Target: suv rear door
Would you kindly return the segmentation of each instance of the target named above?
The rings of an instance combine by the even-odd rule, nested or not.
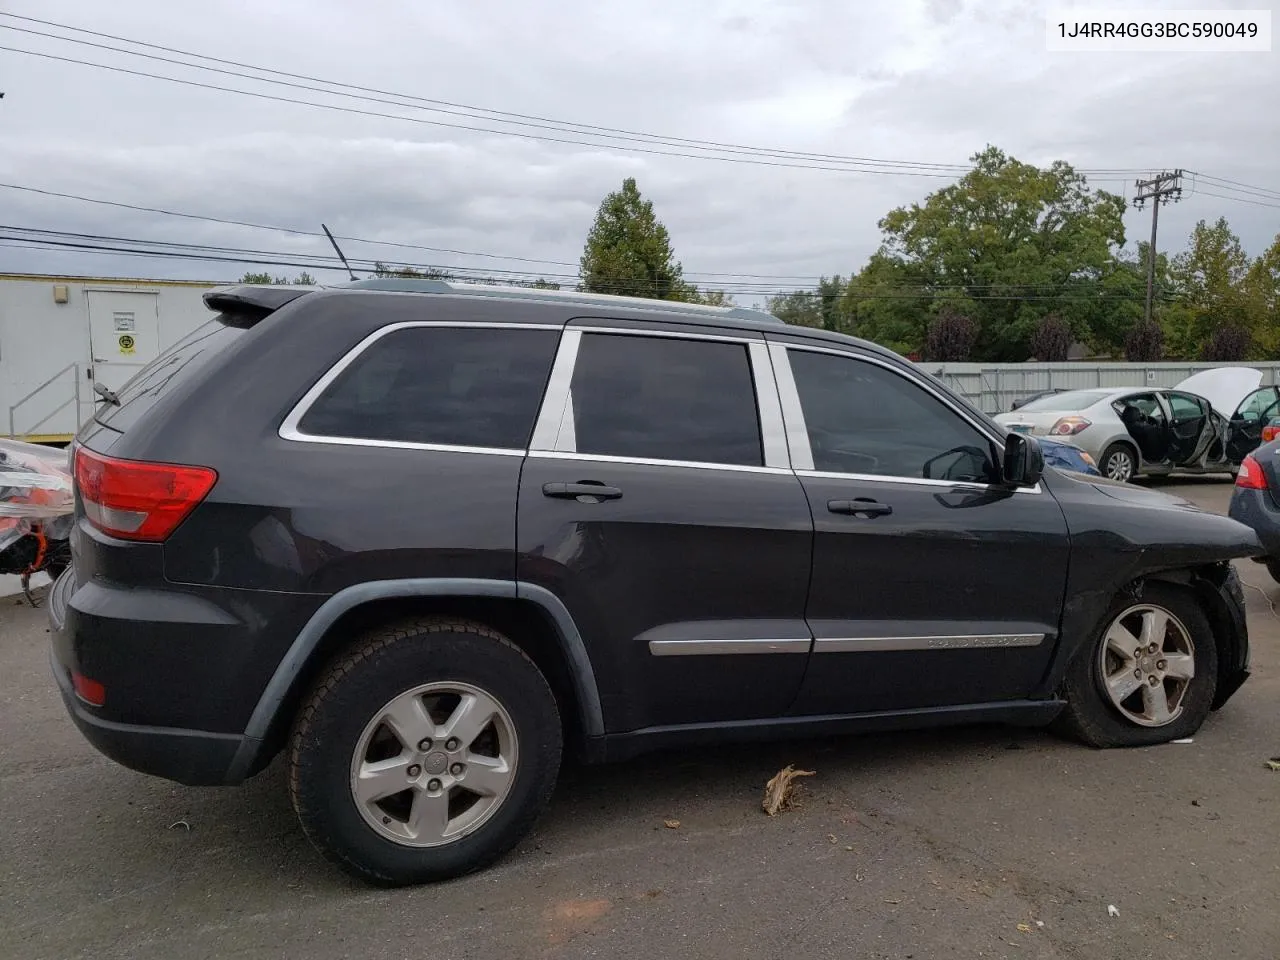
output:
[[[1027,696],[1043,675],[1055,646],[1065,590],[1069,548],[1065,517],[1052,495],[1041,487],[1014,490],[997,484],[995,434],[984,431],[974,417],[901,363],[867,353],[790,340],[770,344],[793,463],[807,493],[815,523],[813,570],[806,617],[815,637],[812,661],[793,713],[813,715],[913,709],[1008,700]]]
[[[624,321],[574,320],[565,330],[521,480],[518,513],[518,578],[553,591],[566,606],[582,633],[603,693],[606,725],[610,733],[662,726],[766,718],[786,713],[802,681],[812,638],[803,619],[812,547],[812,519],[802,486],[789,468],[777,394],[764,341],[756,332],[663,324],[660,329]]]

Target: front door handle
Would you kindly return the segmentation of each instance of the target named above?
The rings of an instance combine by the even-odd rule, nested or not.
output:
[[[828,500],[828,510],[833,513],[869,518],[888,515],[892,514],[892,507],[869,498],[858,498],[850,500]]]
[[[596,482],[551,482],[543,484],[542,493],[548,497],[562,499],[574,499],[580,502],[589,503],[621,498],[623,494],[621,489]]]

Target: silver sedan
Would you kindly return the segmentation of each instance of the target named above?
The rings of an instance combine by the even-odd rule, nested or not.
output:
[[[1139,475],[1166,475],[1175,471],[1198,473],[1235,473],[1243,457],[1260,444],[1262,427],[1280,412],[1280,387],[1259,387],[1263,374],[1250,368],[1216,368],[1194,375],[1171,389],[1108,388],[1067,391],[1036,399],[1013,411],[994,417],[1011,430],[1066,440],[1092,455],[1104,477],[1123,482]]]

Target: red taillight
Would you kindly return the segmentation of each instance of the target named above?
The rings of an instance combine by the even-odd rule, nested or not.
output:
[[[217,480],[216,471],[206,467],[164,464],[113,459],[79,446],[74,453],[74,471],[76,488],[88,520],[104,533],[120,539],[154,542],[165,540],[207,495]]]
[[[1274,441],[1280,434],[1280,425],[1268,425],[1262,429],[1261,438],[1263,443],[1268,443]]]
[[[72,670],[72,678],[74,689],[78,697],[93,706],[102,706],[105,702],[105,685]]]
[[[1070,416],[1059,419],[1048,432],[1050,436],[1073,436],[1083,431],[1091,425],[1091,421],[1079,416]]]
[[[1252,455],[1248,455],[1242,461],[1236,478],[1235,485],[1242,488],[1260,490],[1265,490],[1268,486],[1265,475],[1257,462]]]

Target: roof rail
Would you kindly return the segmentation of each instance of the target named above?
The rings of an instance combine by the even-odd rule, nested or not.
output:
[[[718,306],[657,299],[525,286],[457,282],[436,278],[413,278],[387,277],[344,282],[335,286],[344,289],[380,290],[394,292],[452,294],[577,302],[649,310],[660,309],[670,312],[707,315],[783,325],[783,320],[765,311],[742,307]]]

